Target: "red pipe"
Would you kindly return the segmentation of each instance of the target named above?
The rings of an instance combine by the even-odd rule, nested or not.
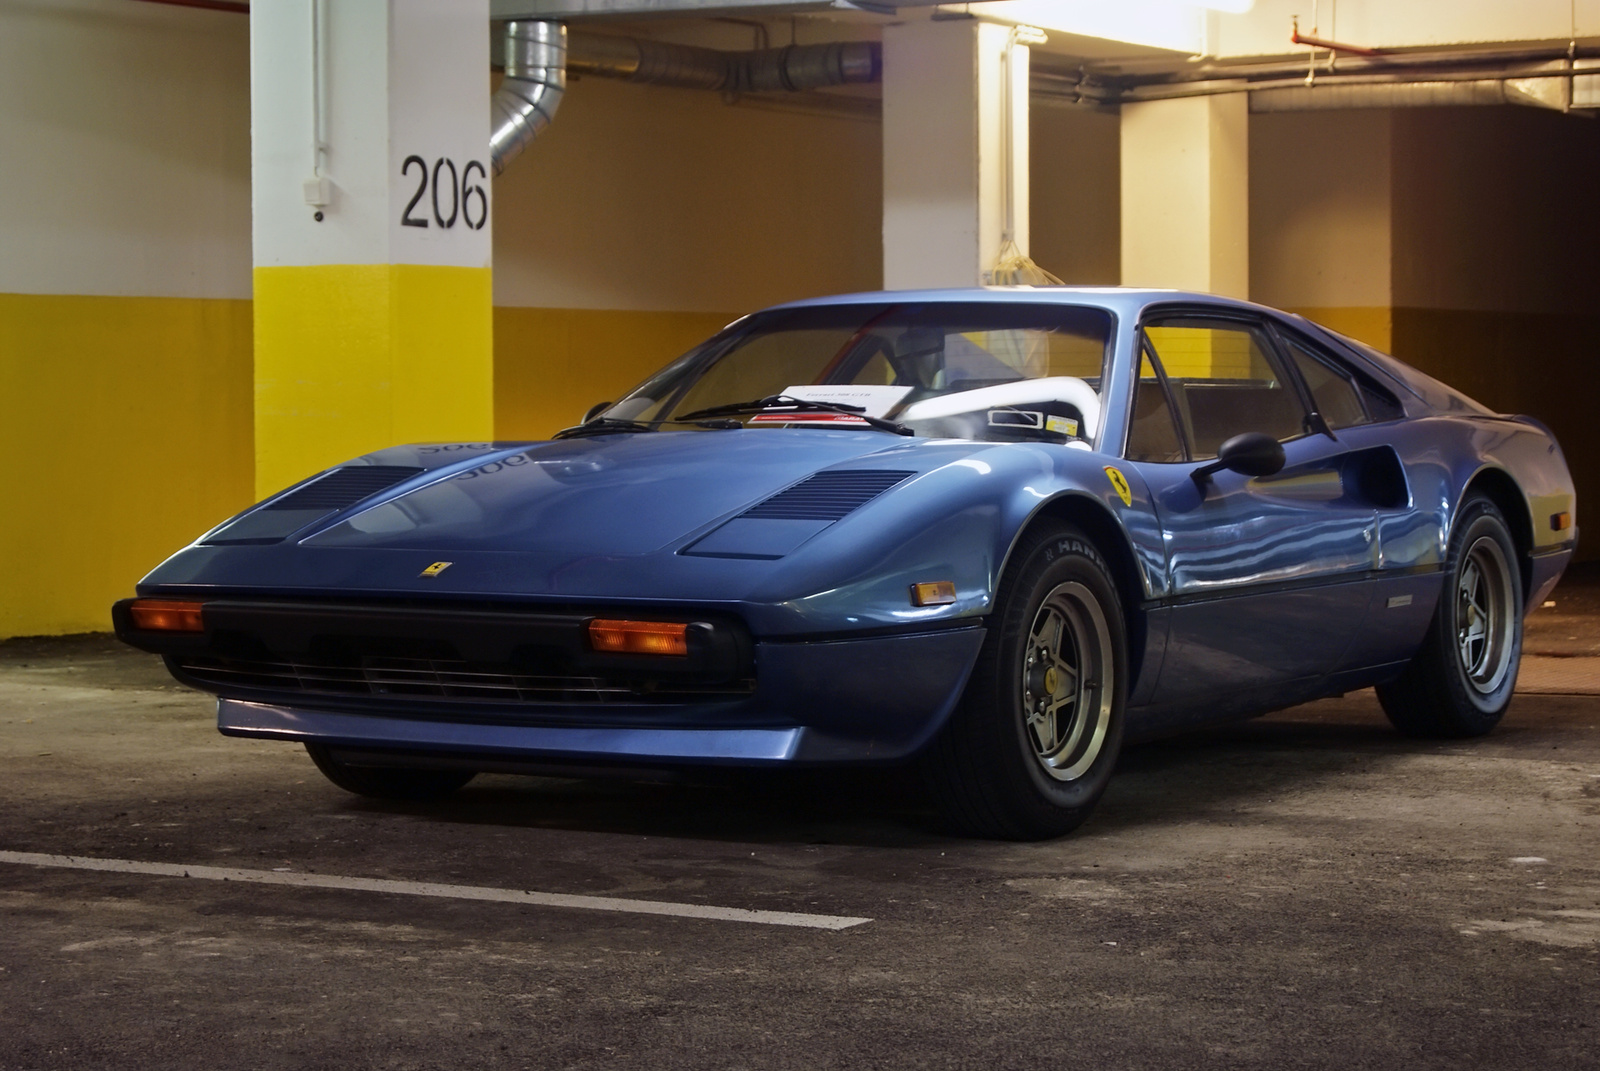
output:
[[[1372,57],[1383,55],[1382,50],[1333,42],[1319,38],[1301,35],[1296,27],[1291,34],[1291,43],[1305,45],[1328,50]]]
[[[248,15],[250,10],[250,4],[241,0],[141,0],[141,2],[155,3]]]

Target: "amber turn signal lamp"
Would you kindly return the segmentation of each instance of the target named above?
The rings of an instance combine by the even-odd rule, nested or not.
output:
[[[915,583],[911,587],[911,603],[916,606],[934,606],[952,604],[957,600],[955,583],[949,581]]]
[[[128,608],[135,627],[142,630],[184,632],[203,632],[202,612],[203,604],[197,601],[149,599],[136,601]]]
[[[1571,527],[1571,515],[1569,511],[1564,511],[1551,515],[1551,528],[1555,531],[1564,531]]]
[[[589,621],[588,630],[591,645],[595,651],[632,654],[687,656],[687,623],[650,622],[602,619]]]

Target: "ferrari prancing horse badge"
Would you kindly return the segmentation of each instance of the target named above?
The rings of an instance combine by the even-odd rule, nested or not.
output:
[[[1130,486],[1121,472],[1113,466],[1105,466],[1104,469],[1113,487],[1125,506],[1132,505],[1132,495]]]

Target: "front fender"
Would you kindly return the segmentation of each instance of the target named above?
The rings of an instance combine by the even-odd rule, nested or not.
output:
[[[991,611],[999,581],[1020,535],[1044,510],[1058,508],[1065,499],[1080,499],[1110,516],[1140,564],[1146,597],[1156,597],[1166,584],[1161,540],[1147,488],[1130,469],[1121,472],[1131,498],[1124,503],[1108,470],[1117,464],[1100,454],[1046,444],[1008,444],[974,451],[967,448],[839,522],[782,561],[752,594],[745,614],[757,635],[842,633],[865,629],[956,623],[982,617]],[[954,582],[957,601],[947,606],[918,607],[911,604],[911,585],[942,580]]]

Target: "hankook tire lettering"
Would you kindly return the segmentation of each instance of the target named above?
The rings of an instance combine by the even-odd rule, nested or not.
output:
[[[487,169],[481,161],[470,160],[461,168],[450,158],[438,157],[431,169],[423,157],[412,153],[402,163],[401,176],[409,175],[414,164],[420,172],[416,189],[403,210],[400,221],[403,226],[426,228],[430,226],[428,218],[412,215],[426,195],[430,197],[434,224],[443,229],[452,229],[459,219],[468,229],[479,230],[486,225],[489,209],[486,188],[480,180],[487,178]],[[448,215],[441,210],[446,195],[441,192],[441,173],[448,171]]]

